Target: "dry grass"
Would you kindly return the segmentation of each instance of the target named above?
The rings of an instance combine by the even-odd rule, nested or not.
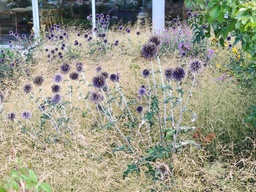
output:
[[[54,191],[131,191],[250,191],[256,191],[255,175],[256,171],[255,154],[256,142],[246,134],[250,133],[242,122],[243,118],[247,111],[247,107],[255,101],[255,93],[246,92],[228,79],[224,82],[216,82],[215,79],[219,74],[213,67],[204,70],[200,76],[190,104],[198,116],[198,119],[194,125],[199,128],[200,132],[199,142],[203,143],[203,148],[200,150],[189,147],[180,154],[173,155],[173,163],[175,178],[160,182],[154,182],[143,173],[137,174],[131,174],[124,180],[122,175],[128,164],[134,160],[133,156],[123,152],[112,153],[111,144],[120,144],[121,140],[116,132],[112,130],[99,130],[92,127],[93,120],[89,118],[81,118],[81,113],[77,112],[74,124],[74,135],[57,136],[57,142],[45,143],[44,147],[28,135],[21,133],[20,127],[6,120],[4,114],[0,123],[0,163],[0,179],[6,178],[15,167],[14,161],[18,158],[22,159],[24,166],[33,169],[42,181],[48,182],[52,187]],[[118,32],[110,32],[108,40],[117,39],[121,41],[119,47],[101,57],[95,57],[83,54],[82,50],[78,58],[71,60],[73,68],[77,62],[83,62],[88,80],[95,76],[95,67],[100,66],[109,73],[120,73],[122,85],[131,98],[135,98],[138,88],[144,81],[140,74],[144,68],[149,68],[149,63],[140,57],[140,48],[147,40],[150,34],[146,31],[139,36],[134,35],[136,31],[134,28],[128,37]],[[36,54],[34,63],[30,69],[30,76],[20,78],[14,89],[6,94],[8,102],[4,103],[5,114],[11,111],[21,112],[25,108],[32,111],[38,117],[36,106],[30,102],[22,90],[24,84],[31,81],[35,75],[45,75],[44,88],[45,95],[49,95],[53,76],[58,70],[61,63],[57,60],[51,63],[47,62],[45,48],[51,48],[51,45],[43,45]],[[245,148],[247,156],[239,157],[234,149],[237,139],[248,138],[251,148]],[[172,53],[160,58],[164,68],[177,66],[178,60]],[[212,132],[217,136],[209,143],[203,141],[207,135]],[[54,130],[46,128],[45,137],[56,135]],[[81,108],[86,105],[79,100],[74,99],[73,103]],[[77,39],[75,32],[70,37],[70,41]],[[245,129],[241,138],[238,129]],[[189,123],[190,117],[186,116],[184,121]],[[83,49],[88,48],[83,39]],[[67,83],[62,89],[68,88]],[[229,136],[227,140],[222,138]],[[193,137],[189,134],[188,138]]]

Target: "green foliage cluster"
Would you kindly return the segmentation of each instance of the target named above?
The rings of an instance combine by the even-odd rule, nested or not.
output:
[[[16,168],[11,171],[9,177],[5,178],[0,186],[0,192],[6,192],[9,190],[13,190],[17,191],[31,189],[34,191],[39,192],[41,191],[50,192],[52,191],[50,186],[47,183],[39,181],[38,178],[38,177],[33,170],[27,168],[22,166],[22,161],[19,159],[18,159],[15,165],[16,165]]]

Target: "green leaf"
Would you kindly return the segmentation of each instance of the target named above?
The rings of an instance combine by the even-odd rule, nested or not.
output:
[[[40,186],[43,190],[47,192],[51,192],[52,190],[49,184],[43,182]]]
[[[127,169],[123,172],[123,178],[125,179],[128,175],[130,173],[135,172],[139,173],[140,171],[137,165],[135,164],[128,164],[127,167],[128,165]]]
[[[11,183],[12,188],[16,190],[19,190],[19,185],[16,181],[12,180]]]
[[[38,183],[37,176],[34,172],[33,170],[29,169],[29,176],[31,180],[35,183]]]
[[[0,192],[7,192],[7,190],[5,190],[1,185],[0,187]]]
[[[210,17],[214,19],[218,17],[220,13],[221,8],[220,7],[218,4],[217,6],[213,7],[209,12]]]

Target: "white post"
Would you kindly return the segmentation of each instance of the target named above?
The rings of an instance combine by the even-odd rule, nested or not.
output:
[[[92,0],[92,24],[93,24],[92,29],[93,31],[96,27],[96,11],[95,0]]]
[[[34,34],[34,38],[38,38],[39,36],[40,27],[39,20],[39,13],[38,4],[38,0],[32,0],[32,5],[33,21],[33,26]]]
[[[153,31],[151,31],[155,34],[161,34],[163,32],[165,24],[165,0],[153,0],[152,8],[153,18],[152,17],[153,23]]]

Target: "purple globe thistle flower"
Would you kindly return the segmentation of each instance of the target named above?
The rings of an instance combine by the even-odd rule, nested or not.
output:
[[[226,39],[228,40],[226,41],[230,41],[231,39],[231,37],[229,35]]]
[[[58,51],[58,48],[55,48],[55,51]]]
[[[14,36],[17,37],[18,37],[18,33],[14,33]]]
[[[37,86],[41,86],[43,84],[44,80],[43,76],[37,76],[33,79],[33,83]]]
[[[150,75],[150,71],[148,69],[144,69],[142,72],[142,76],[145,78],[146,78]]]
[[[27,111],[22,112],[21,118],[22,117],[24,119],[30,119],[32,117],[32,113],[31,112],[26,110]]]
[[[232,48],[232,44],[230,44],[229,43],[228,48]]]
[[[167,81],[170,81],[172,77],[172,75],[173,69],[169,68],[168,68],[164,70],[164,75]]]
[[[71,68],[69,64],[65,63],[63,64],[62,64],[60,68],[62,73],[65,74],[67,74],[70,70]]]
[[[176,81],[180,81],[185,77],[186,73],[184,69],[185,68],[179,67],[175,67],[177,68],[173,69],[172,74],[172,78]]]
[[[86,34],[85,33],[84,38],[88,38],[88,34]]]
[[[173,21],[173,23],[177,23],[178,19],[177,21],[177,18],[174,18]]]
[[[103,37],[101,38],[105,38],[106,36],[106,34],[104,32],[101,36]]]
[[[47,52],[50,50],[47,48],[44,50]]]
[[[107,72],[103,72],[100,74],[106,78],[108,78],[108,76],[109,76]]]
[[[130,29],[128,27],[126,30],[127,33],[130,33]]]
[[[140,32],[138,31],[137,30],[136,35],[140,35]]]
[[[141,97],[142,96],[146,94],[146,89],[141,87],[138,91],[138,93]]]
[[[58,52],[58,55],[61,56],[62,54],[62,52]]]
[[[63,36],[66,36],[68,34],[65,32],[64,31]]]
[[[61,74],[55,74],[53,78],[54,80],[54,82],[59,83],[61,82],[63,78]]]
[[[149,39],[149,43],[150,42],[154,43],[157,47],[160,46],[161,42],[160,37],[158,36],[153,36]]]
[[[138,113],[142,113],[143,109],[143,107],[142,106],[138,106],[136,109],[136,110]]]
[[[182,50],[181,56],[184,57],[186,56],[186,52]]]
[[[102,75],[97,75],[99,76],[95,76],[92,80],[92,83],[95,88],[99,88],[99,89],[104,87],[106,83],[106,78]]]
[[[100,66],[96,68],[96,72],[100,73],[102,69]]]
[[[25,84],[23,88],[23,90],[26,94],[30,92],[31,92],[32,88],[31,84]]]
[[[202,67],[202,65],[200,61],[196,60],[191,62],[189,67],[190,71],[194,73],[199,72]]]
[[[51,89],[53,93],[59,93],[61,89],[61,87],[57,84],[55,84],[51,86]]]
[[[9,35],[13,35],[13,31],[10,30],[9,33]]]
[[[62,43],[62,47],[65,47],[67,45],[63,44]]]
[[[10,63],[10,67],[12,67],[12,69],[15,65],[15,63]]]
[[[26,34],[22,34],[21,38],[22,37],[24,40],[26,38]]]
[[[123,29],[123,27],[121,26],[119,26],[119,30],[122,31]]]
[[[109,20],[110,19],[110,15],[106,15],[106,19]]]
[[[69,77],[70,77],[70,79],[74,80],[78,80],[79,76],[80,75],[76,72],[72,72]]]
[[[118,74],[111,74],[110,76],[110,80],[114,82],[118,82],[119,81],[119,77]]]
[[[141,85],[141,89],[142,88],[146,89],[146,86],[145,85]]]
[[[145,44],[144,44],[141,51],[142,56],[147,59],[151,59],[155,57],[157,53],[157,47],[155,43],[149,42]]]
[[[56,52],[53,50],[51,50],[51,53],[54,54]]]
[[[100,92],[94,92],[94,91],[90,93],[89,100],[94,103],[98,103],[102,101],[103,101],[104,97],[103,96]]]
[[[108,42],[105,38],[104,43],[106,44]]]
[[[4,96],[2,92],[0,90],[0,102],[1,104],[4,100]]]
[[[82,35],[80,34],[79,32],[77,35],[78,37]]]
[[[51,99],[51,101],[53,104],[57,104],[62,100],[62,96],[60,94],[56,93]]]
[[[61,34],[59,37],[60,40],[63,40],[63,36]]]
[[[12,112],[8,114],[7,117],[9,120],[14,121],[15,117],[16,119],[16,114]]]
[[[98,34],[98,38],[99,36],[101,39],[102,35],[103,34]]]
[[[117,39],[114,44],[116,46],[118,46],[119,42]]]
[[[76,70],[78,73],[82,73],[83,71],[83,64],[81,63],[77,63],[76,66]]]

